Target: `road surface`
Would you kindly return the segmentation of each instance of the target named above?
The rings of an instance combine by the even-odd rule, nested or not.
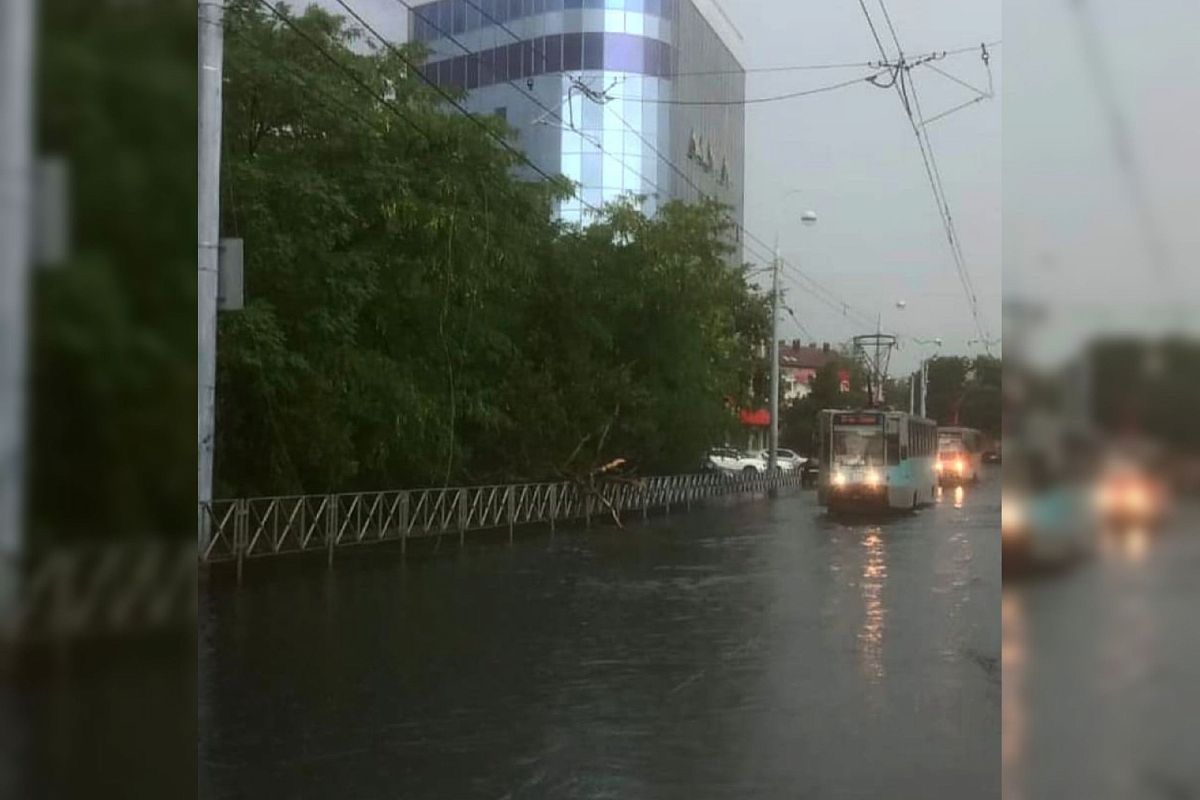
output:
[[[252,562],[242,589],[220,588],[201,597],[198,687],[201,797],[378,798],[717,798],[1000,797],[1000,476],[990,473],[983,483],[920,513],[874,524],[843,524],[825,517],[808,491],[634,523],[625,531],[610,528],[520,536],[516,543],[477,540],[458,552],[448,539],[440,555],[414,559],[364,548],[327,569],[319,560],[268,571]]]
[[[1005,800],[1162,798],[1166,800],[1200,798],[1200,765],[1196,731],[1200,713],[1200,621],[1200,507],[1182,507],[1162,532],[1129,531],[1124,535],[1102,537],[1095,557],[1071,570],[1032,577],[1006,584],[1003,599],[1003,732]]]

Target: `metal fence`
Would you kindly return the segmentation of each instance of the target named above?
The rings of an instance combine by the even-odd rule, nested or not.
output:
[[[410,538],[457,535],[461,544],[467,532],[508,527],[510,539],[516,526],[538,523],[550,524],[596,518],[621,519],[632,513],[647,516],[650,511],[685,506],[714,497],[759,492],[802,485],[799,472],[785,472],[772,475],[712,473],[602,481],[594,485],[566,482],[217,500],[201,505],[200,512],[210,535],[207,544],[200,546],[200,562],[213,563],[248,559],[312,551],[327,551],[330,560],[338,547],[381,542],[399,542],[402,551]]]
[[[136,635],[162,630],[184,628],[195,625],[197,568],[194,543],[190,540],[137,539],[88,545],[58,547],[40,555],[29,566],[14,606],[0,618],[0,650],[7,644]]]

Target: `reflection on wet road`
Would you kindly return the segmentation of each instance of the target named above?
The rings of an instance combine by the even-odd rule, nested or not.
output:
[[[514,545],[478,543],[442,557],[403,561],[391,554],[344,559],[331,571],[306,563],[202,599],[200,626],[201,790],[205,797],[503,798],[998,797],[1000,774],[1000,557],[998,477],[912,516],[861,525],[838,522],[821,515],[810,492],[698,511],[630,527],[527,537]]]
[[[1200,798],[1200,765],[1197,761],[1196,726],[1200,711],[1196,664],[1200,663],[1200,582],[1200,508],[1183,509],[1164,531],[1136,529],[1101,538],[1096,558],[1070,572],[1016,582],[1004,590],[1004,795],[1007,800],[1071,797],[1108,798]]]

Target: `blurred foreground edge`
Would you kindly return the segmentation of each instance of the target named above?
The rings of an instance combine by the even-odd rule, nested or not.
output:
[[[188,633],[195,629],[197,573],[195,544],[188,540],[139,539],[54,548],[31,560],[21,579],[21,589],[11,610],[0,623],[3,650],[10,654],[51,645],[95,643],[106,641],[129,641],[163,633]]]

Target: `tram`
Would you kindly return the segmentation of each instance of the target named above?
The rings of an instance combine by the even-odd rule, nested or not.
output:
[[[818,479],[818,501],[831,511],[868,511],[911,510],[935,502],[938,477],[935,467],[937,458],[937,427],[934,421],[906,412],[878,409],[861,410],[824,410],[819,413],[818,428],[820,473]]]
[[[955,485],[978,482],[982,468],[983,452],[983,434],[978,430],[962,427],[940,427],[937,434],[938,446],[936,466],[940,482],[944,485]]]

